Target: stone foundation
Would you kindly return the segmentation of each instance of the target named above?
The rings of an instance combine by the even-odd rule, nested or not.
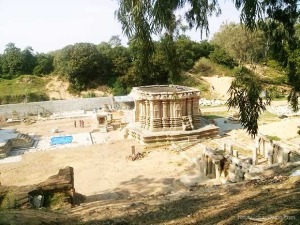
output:
[[[213,137],[219,135],[219,129],[217,126],[213,125],[207,125],[206,127],[200,128],[196,130],[185,131],[179,130],[181,131],[167,131],[153,132],[140,128],[137,126],[132,126],[128,127],[128,134],[133,138],[140,142],[142,144],[148,144],[169,142],[180,141],[195,141],[199,139],[204,138]]]

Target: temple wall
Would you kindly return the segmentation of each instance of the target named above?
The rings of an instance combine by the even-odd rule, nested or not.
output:
[[[183,128],[184,121],[186,118],[187,123],[191,123],[192,128],[200,128],[199,100],[199,96],[191,98],[173,99],[172,98],[166,99],[144,99],[136,100],[135,105],[135,121],[140,123],[141,127],[152,131],[171,130],[182,130]]]

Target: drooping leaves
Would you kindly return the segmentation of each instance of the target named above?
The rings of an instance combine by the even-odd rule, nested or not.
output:
[[[233,107],[239,109],[239,117],[242,125],[246,128],[248,133],[253,136],[256,136],[258,131],[258,123],[259,115],[266,109],[266,105],[270,103],[270,99],[264,100],[261,95],[263,88],[259,79],[253,72],[243,67],[239,67],[236,72],[236,76],[234,81],[233,81],[229,90],[230,97],[227,102],[229,108]]]

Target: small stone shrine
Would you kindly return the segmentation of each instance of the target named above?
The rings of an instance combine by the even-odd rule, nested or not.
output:
[[[196,139],[201,136],[213,136],[219,133],[218,127],[212,125],[201,130],[200,128],[203,128],[203,124],[208,125],[201,122],[201,114],[199,108],[200,91],[194,88],[184,86],[172,85],[152,85],[148,86],[134,87],[129,96],[134,97],[135,107],[135,125],[129,129],[132,136],[138,139],[143,143],[173,140],[182,140],[190,138],[192,136]]]

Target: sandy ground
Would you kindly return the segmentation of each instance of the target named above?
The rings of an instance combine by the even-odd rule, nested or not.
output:
[[[1,173],[0,178],[2,185],[15,185],[19,186],[24,185],[35,184],[45,180],[50,176],[57,173],[58,169],[70,166],[74,167],[76,192],[84,195],[88,198],[106,199],[120,195],[130,196],[136,194],[145,195],[170,192],[176,190],[180,186],[178,182],[178,176],[186,171],[184,170],[189,166],[189,162],[180,157],[174,152],[160,150],[149,152],[143,159],[136,161],[132,161],[125,158],[131,153],[131,145],[136,145],[136,151],[143,150],[136,142],[128,140],[77,148],[70,148],[63,150],[46,151],[24,154],[22,161],[17,163],[4,164],[0,164],[0,169]]]
[[[135,141],[123,139],[123,132],[115,131],[107,133],[93,133],[96,144],[92,145],[66,148],[47,151],[41,151],[23,154],[22,161],[14,163],[0,164],[0,182],[4,185],[25,185],[34,184],[44,181],[50,176],[56,174],[60,168],[67,166],[73,166],[75,174],[75,187],[77,192],[86,196],[88,201],[114,198],[138,195],[147,195],[163,193],[168,193],[180,190],[184,188],[180,180],[183,176],[197,174],[197,169],[192,162],[188,160],[176,151],[168,150],[164,148],[157,148],[149,151]],[[79,125],[79,119],[83,119],[85,123],[85,128],[74,127],[74,118],[53,120],[38,121],[29,125],[24,124],[14,125],[6,128],[17,128],[18,132],[29,133],[34,133],[38,136],[43,137],[49,137],[54,135],[75,134],[88,133],[94,130],[96,126],[94,119],[85,117],[75,119]],[[300,124],[299,118],[288,118],[279,122],[262,125],[259,129],[264,135],[273,135],[287,140],[299,136],[296,132],[297,128]],[[216,93],[223,98],[227,98],[226,94],[231,82],[232,78],[224,77],[207,77],[206,80],[212,84]],[[226,141],[240,142],[242,144],[251,144],[253,140],[248,136],[244,130],[235,130],[231,131],[225,126],[226,135]],[[137,161],[132,161],[126,158],[131,154],[131,146],[136,145],[136,150],[140,152],[146,152],[145,157]],[[205,112],[214,111],[227,111],[226,107],[205,109]],[[58,128],[59,133],[54,134],[51,132],[53,128]],[[222,121],[217,121],[221,124],[229,126]]]
[[[230,87],[231,83],[233,79],[232,77],[222,77],[215,76],[211,77],[202,77],[204,80],[208,82],[211,86],[210,90],[214,96],[218,99],[226,100],[230,97],[229,96],[227,92]]]
[[[47,151],[41,151],[25,153],[20,162],[12,163],[0,164],[0,180],[3,185],[14,185],[19,186],[39,183],[45,180],[50,176],[56,174],[60,168],[71,166],[74,168],[75,178],[75,187],[77,192],[87,196],[87,201],[111,198],[116,198],[120,196],[145,195],[163,193],[167,193],[180,190],[183,187],[179,181],[180,175],[193,172],[194,168],[191,163],[182,157],[176,152],[163,149],[159,149],[146,151],[143,146],[139,145],[136,141],[123,139],[123,133],[119,131],[113,131],[108,133],[93,133],[97,140],[106,139],[106,143]],[[19,132],[33,133],[44,136],[52,136],[51,129],[58,126],[61,131],[58,135],[65,134],[71,134],[89,132],[93,125],[93,120],[85,118],[85,128],[74,127],[74,119],[66,119],[42,121],[29,125],[22,124],[6,128],[17,128]],[[131,146],[135,144],[137,152],[145,152],[145,156],[140,160],[132,161],[127,158],[131,153]]]
[[[47,151],[42,151],[25,153],[20,162],[12,163],[0,164],[0,180],[3,185],[15,185],[19,186],[39,183],[47,179],[48,177],[57,173],[59,169],[68,166],[74,167],[75,175],[75,183],[76,191],[81,194],[87,196],[87,202],[91,199],[96,200],[111,198],[118,198],[119,196],[146,195],[161,193],[167,193],[180,190],[184,188],[180,179],[188,174],[197,174],[197,169],[193,163],[177,152],[162,148],[158,148],[151,150],[146,150],[134,140],[127,140],[123,139],[123,131],[113,131],[108,133],[92,133],[98,143],[104,142],[106,143],[92,145],[66,148]],[[39,121],[30,125],[21,124],[6,128],[17,128],[18,132],[31,133],[35,133],[39,136],[52,136],[51,130],[55,127],[59,127],[60,133],[55,135],[87,133],[94,129],[95,121],[90,118],[80,118],[85,120],[85,128],[74,127],[74,119],[66,119]],[[287,119],[274,123],[262,125],[259,130],[266,135],[275,135],[284,139],[288,139],[297,136],[296,131],[299,119],[296,118],[292,119]],[[248,136],[244,130],[234,130],[228,132],[223,141],[230,141],[251,144],[253,140]],[[131,153],[131,146],[136,145],[136,151],[141,152],[146,152],[145,157],[137,161],[132,161],[127,158]]]

